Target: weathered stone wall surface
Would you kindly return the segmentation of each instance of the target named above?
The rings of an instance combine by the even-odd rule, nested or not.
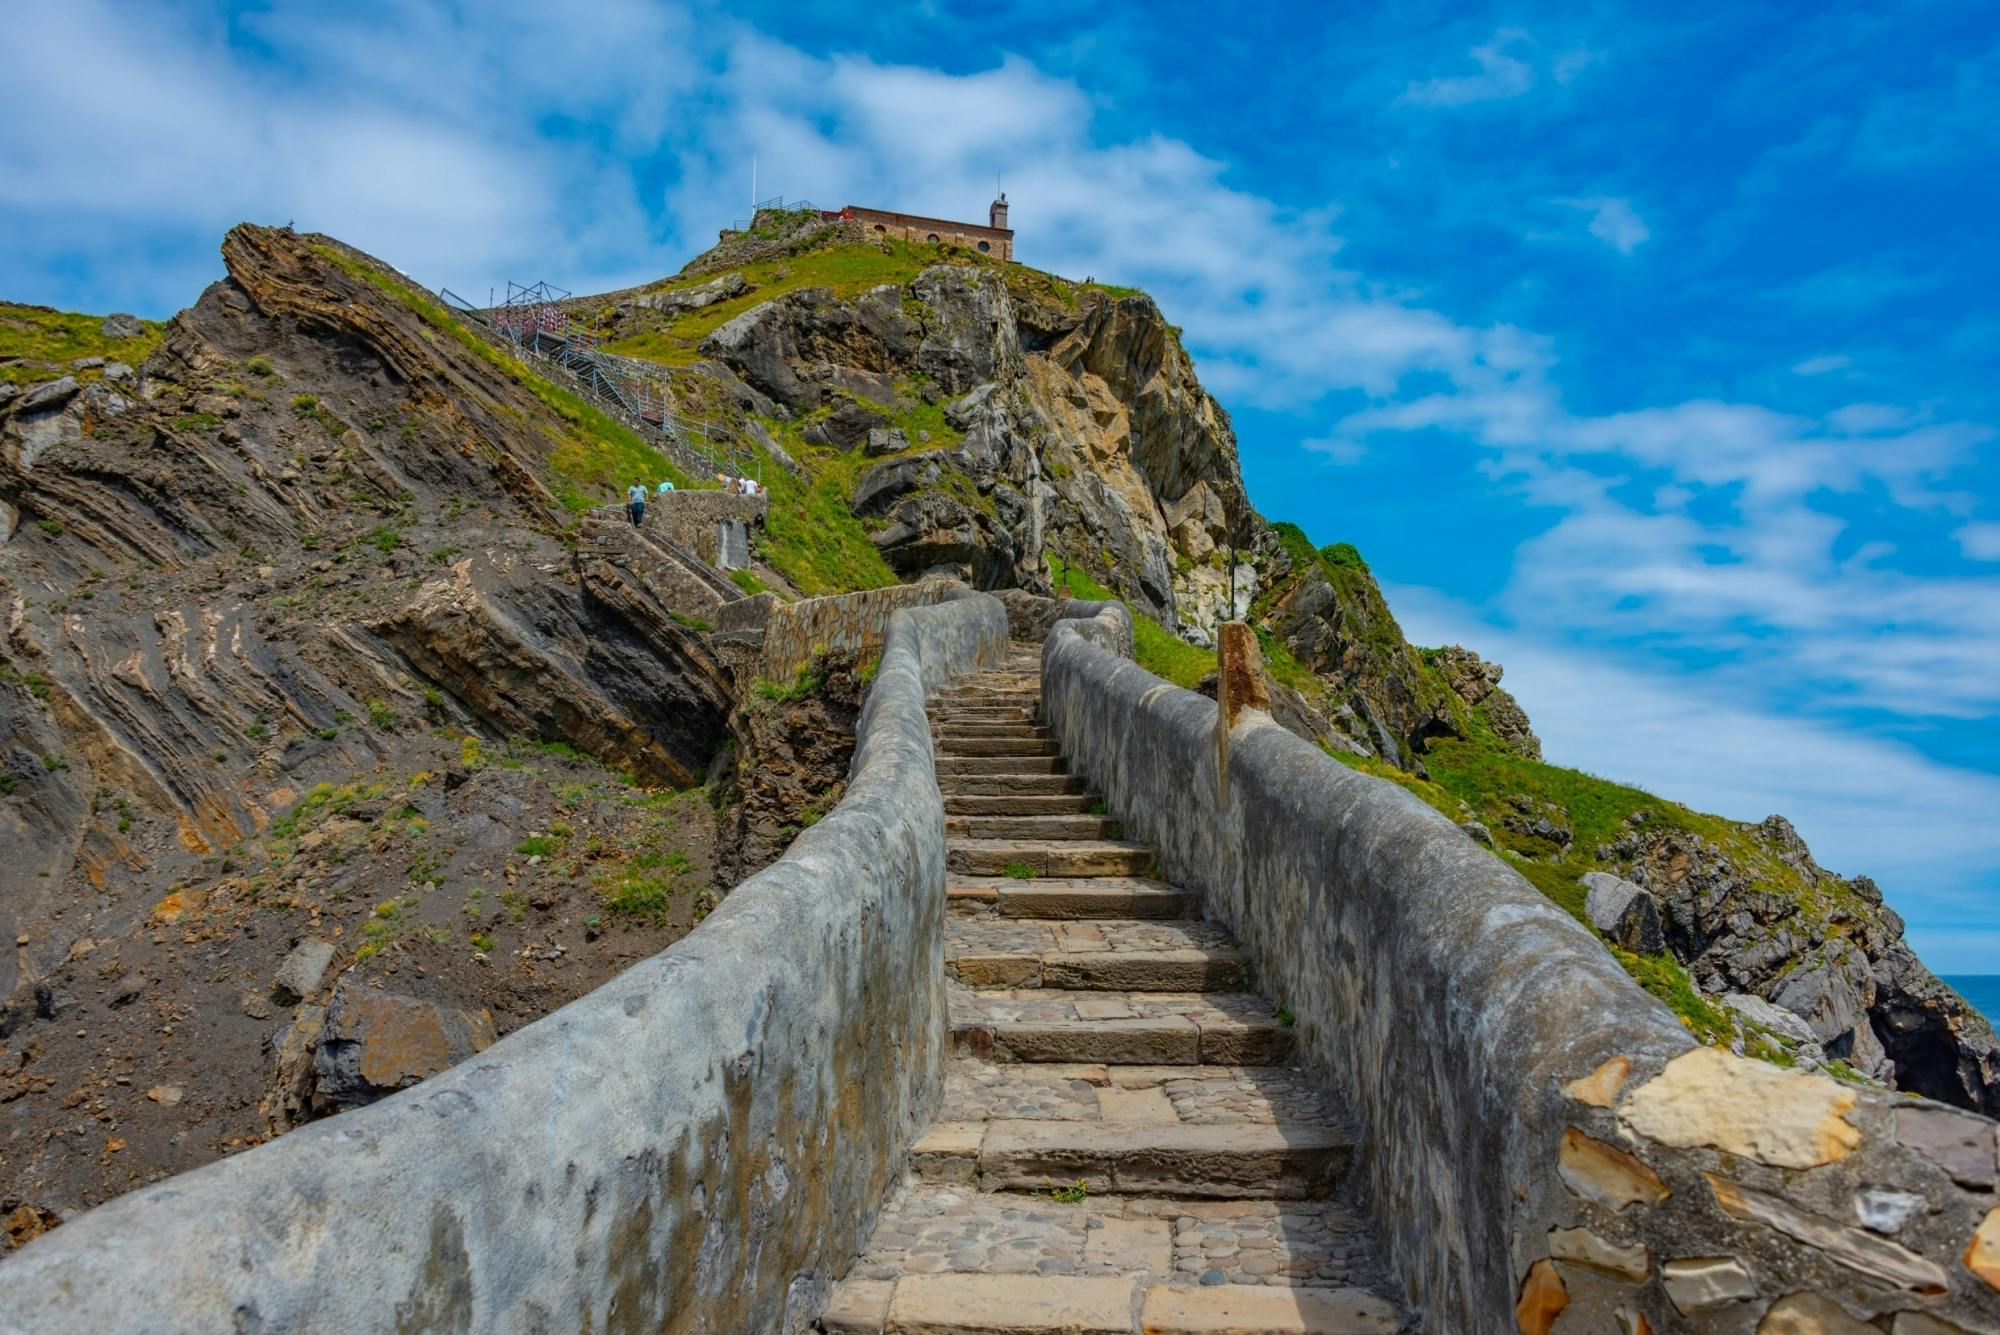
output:
[[[734,520],[748,528],[761,528],[768,508],[768,496],[737,496],[718,489],[679,489],[654,498],[649,502],[646,523],[657,524],[670,540],[681,545],[711,565],[719,564],[721,523]]]
[[[852,656],[863,665],[880,654],[890,621],[897,610],[934,604],[966,593],[966,586],[956,580],[935,579],[852,593],[771,605],[755,667],[755,676],[774,681],[786,680],[820,652],[829,650]]]
[[[1055,626],[1044,650],[1044,711],[1074,766],[1100,788],[1133,837],[1154,844],[1169,878],[1206,891],[1209,913],[1236,932],[1272,998],[1296,1015],[1302,1054],[1347,1097],[1363,1124],[1366,1185],[1394,1262],[1427,1330],[1462,1335],[1490,1332],[1940,1332],[2000,1329],[2000,1208],[1996,1208],[1996,1123],[1942,1105],[1869,1091],[1696,1047],[1673,1015],[1632,983],[1596,939],[1503,863],[1405,790],[1342,766],[1252,709],[1220,739],[1215,702],[1167,684],[1098,644],[1130,633],[1121,608]]]
[[[407,1092],[114,1201],[29,1244],[0,1267],[0,1330],[656,1330],[732,1332],[801,1329],[856,1249],[930,1114],[940,1085],[943,1002],[944,827],[924,703],[927,691],[955,672],[997,664],[1005,653],[1006,613],[992,597],[967,595],[896,614],[863,717],[848,796],[775,864],[737,889],[698,931],[600,989]]]

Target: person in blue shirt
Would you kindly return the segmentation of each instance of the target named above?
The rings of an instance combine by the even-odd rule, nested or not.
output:
[[[648,492],[646,485],[641,481],[635,481],[628,489],[628,510],[633,526],[640,526],[644,521]]]

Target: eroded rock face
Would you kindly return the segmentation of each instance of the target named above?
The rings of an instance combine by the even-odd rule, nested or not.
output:
[[[1511,694],[1499,686],[1505,672],[1500,664],[1487,661],[1471,650],[1455,645],[1437,650],[1431,660],[1447,683],[1468,706],[1480,712],[1500,739],[1517,752],[1531,759],[1541,759],[1541,745],[1534,733],[1525,712]]]
[[[172,320],[143,366],[0,401],[0,844],[0,933],[19,946],[0,954],[0,1060],[46,1038],[58,1015],[83,1010],[89,1034],[43,1062],[66,1081],[103,1078],[129,1049],[188,1063],[188,1101],[120,1114],[129,1148],[116,1160],[58,1153],[10,1156],[0,1195],[33,1181],[65,1205],[245,1143],[240,1114],[266,1092],[271,1130],[306,1116],[316,1029],[295,1033],[305,970],[277,987],[274,972],[294,940],[380,899],[440,894],[424,865],[483,847],[491,875],[528,832],[443,799],[436,778],[451,760],[503,751],[510,738],[589,751],[639,781],[680,785],[704,771],[727,735],[733,688],[702,636],[675,622],[639,581],[580,571],[562,535],[571,518],[543,482],[573,429],[521,381],[355,271],[364,260],[329,239],[243,226],[223,242],[228,275]],[[504,971],[463,965],[494,928],[484,910],[438,923],[469,1013]],[[297,830],[297,861],[285,866],[262,844],[323,785],[355,804],[337,820]],[[206,969],[174,953],[199,941],[256,963]],[[333,881],[366,866],[384,871],[356,894],[323,900]],[[529,988],[492,1005],[514,1025],[537,1004]],[[412,794],[407,812],[362,795],[377,784]],[[430,829],[441,848],[416,850],[416,829]],[[45,1097],[33,1090],[11,1106],[23,1115]],[[357,946],[358,920],[338,945]]]
[[[736,749],[728,786],[734,798],[721,817],[718,845],[718,877],[726,886],[741,882],[778,858],[803,826],[830,812],[845,792],[865,688],[850,657],[822,656],[814,670],[816,686],[799,699],[771,700],[752,694],[731,720]]]
[[[1744,831],[1757,835],[1773,857],[1803,877],[1809,896],[1784,895],[1761,887],[1756,870],[1739,865],[1701,835],[1650,826],[1640,813],[1617,840],[1594,851],[1597,860],[1649,891],[1660,901],[1666,945],[1705,992],[1750,994],[1783,1008],[1806,1025],[1823,1055],[1896,1087],[1990,1114],[2000,1112],[2000,1045],[1990,1024],[1925,968],[1903,940],[1904,924],[1865,877],[1848,882],[1820,867],[1789,822],[1776,815]]]

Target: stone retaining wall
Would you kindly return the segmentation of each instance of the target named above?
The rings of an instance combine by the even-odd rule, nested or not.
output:
[[[595,991],[407,1092],[113,1201],[36,1240],[0,1266],[0,1330],[657,1330],[730,1332],[802,1329],[861,1242],[939,1095],[943,1028],[944,825],[925,710],[926,692],[957,671],[997,665],[1005,654],[1006,615],[996,599],[965,593],[949,602],[897,612],[861,722],[848,796],[771,867],[739,886],[696,932]]]
[[[1995,1123],[1929,1102],[1852,1087],[1695,1046],[1680,1022],[1625,975],[1596,937],[1439,814],[1399,787],[1346,768],[1250,707],[1219,737],[1217,703],[1169,685],[1095,642],[1129,642],[1129,620],[1115,606],[1053,628],[1044,653],[1045,712],[1073,765],[1100,788],[1133,837],[1154,844],[1167,877],[1206,892],[1208,913],[1237,934],[1273,1000],[1295,1014],[1302,1056],[1348,1099],[1363,1125],[1365,1184],[1391,1256],[1427,1331],[1473,1333],[1703,1331],[1921,1335],[2000,1329],[2000,1235]]]
[[[650,499],[646,523],[659,525],[666,536],[711,565],[723,565],[721,545],[722,526],[726,522],[742,525],[745,530],[763,525],[768,506],[768,496],[736,496],[718,489],[680,489]]]

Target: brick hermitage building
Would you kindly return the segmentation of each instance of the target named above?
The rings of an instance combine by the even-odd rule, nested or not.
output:
[[[969,223],[849,205],[824,216],[859,222],[868,232],[921,242],[957,244],[1005,260],[1012,260],[1013,231],[1008,227],[1008,204],[1004,193],[989,206],[989,224],[985,226]]]

